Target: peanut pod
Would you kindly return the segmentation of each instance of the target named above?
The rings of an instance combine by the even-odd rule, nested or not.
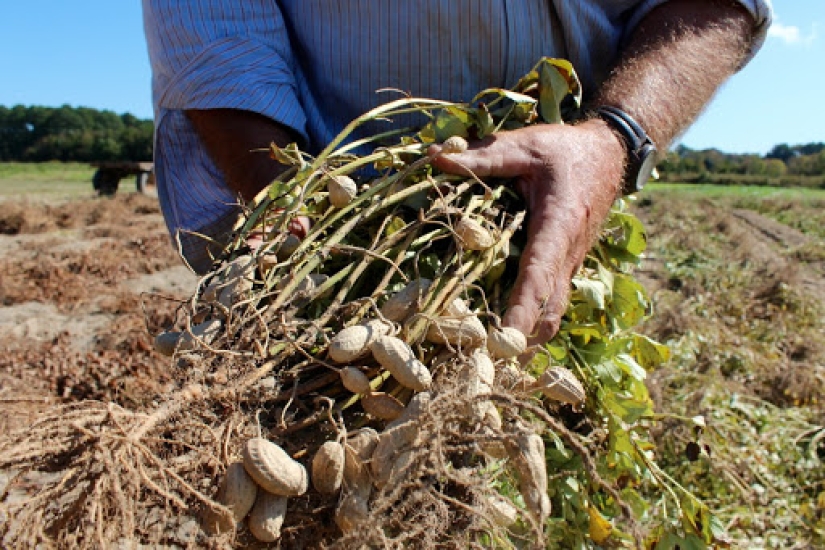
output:
[[[383,392],[370,392],[361,398],[362,406],[365,412],[379,419],[391,421],[395,420],[401,416],[405,409],[404,405],[397,399],[391,395]]]
[[[338,372],[343,385],[346,389],[356,394],[367,394],[371,392],[370,379],[361,370],[356,367],[345,367]]]
[[[516,328],[510,327],[504,327],[500,329],[491,327],[487,337],[487,348],[493,358],[502,359],[507,359],[515,357],[525,352],[527,348],[527,340],[524,334]]]
[[[349,176],[343,175],[337,175],[329,178],[327,185],[327,189],[330,203],[337,208],[342,208],[348,205],[354,198],[357,194],[357,185]]]
[[[546,397],[572,405],[575,407],[581,407],[584,403],[586,396],[585,390],[581,383],[572,371],[563,367],[549,367],[533,385],[533,389],[541,391]]]
[[[251,533],[258,541],[265,542],[274,542],[280,538],[287,507],[287,497],[273,494],[266,491],[260,491],[248,519],[248,525]]]
[[[386,323],[376,319],[363,324],[351,326],[343,329],[331,339],[328,351],[330,358],[337,363],[349,363],[369,354],[371,343],[380,336],[388,334],[392,328]]]
[[[547,492],[547,476],[544,443],[540,436],[529,432],[524,431],[506,440],[505,444],[508,454],[516,469],[519,479],[519,488],[528,511],[540,526],[544,521],[551,514],[551,504]]]
[[[374,483],[380,487],[386,484],[391,474],[394,463],[398,455],[415,442],[419,431],[419,420],[429,405],[431,397],[427,392],[415,395],[411,400],[400,417],[387,425],[385,431],[380,434],[378,442],[372,455],[372,460],[370,465]]]
[[[333,441],[326,441],[318,450],[312,460],[312,484],[317,491],[323,494],[333,494],[340,490],[343,479],[345,456],[344,448],[340,443]]]
[[[249,474],[261,488],[273,494],[284,496],[296,496],[304,494],[308,487],[308,475],[303,465],[293,459],[279,446],[263,438],[258,437],[248,440],[243,449],[243,464]]]
[[[456,234],[460,240],[463,247],[468,250],[478,251],[482,251],[492,247],[495,243],[495,238],[492,233],[476,220],[464,215],[456,224],[454,228]]]
[[[380,311],[383,317],[393,322],[401,322],[407,319],[411,315],[419,311],[421,301],[432,284],[431,280],[423,278],[413,280],[400,291],[392,296],[381,306]]]
[[[432,377],[425,365],[418,360],[410,346],[401,339],[391,336],[380,336],[369,346],[375,359],[383,367],[403,386],[418,392],[424,391],[429,388],[432,383]]]

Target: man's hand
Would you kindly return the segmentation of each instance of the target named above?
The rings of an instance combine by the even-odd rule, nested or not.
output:
[[[622,142],[603,121],[594,119],[576,126],[562,125],[539,125],[497,134],[474,144],[464,153],[440,154],[440,147],[433,146],[430,153],[436,166],[446,172],[467,175],[514,178],[519,191],[526,201],[529,215],[527,246],[522,254],[519,272],[503,321],[504,325],[514,327],[531,336],[531,343],[546,342],[556,333],[567,304],[571,279],[583,261],[611,207],[621,185],[625,152]]]
[[[571,278],[587,253],[621,186],[625,153],[623,145],[603,121],[591,120],[576,126],[541,125],[498,134],[472,146],[466,153],[438,156],[439,147],[433,147],[434,162],[441,170],[462,174],[469,170],[479,176],[516,177],[519,192],[525,197],[529,211],[528,244],[523,253],[518,277],[503,323],[531,335],[533,344],[548,340],[557,331],[568,297]],[[590,100],[590,105],[611,105],[625,110],[645,128],[661,151],[695,118],[721,83],[739,67],[753,38],[753,21],[741,7],[726,0],[671,0],[653,9],[637,28],[610,77]]]

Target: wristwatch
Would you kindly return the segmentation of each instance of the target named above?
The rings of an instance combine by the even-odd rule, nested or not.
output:
[[[597,116],[606,122],[621,136],[625,143],[627,154],[624,183],[622,190],[623,195],[628,195],[640,191],[651,177],[657,161],[657,148],[645,131],[631,116],[622,110],[611,106],[601,106],[595,112]]]

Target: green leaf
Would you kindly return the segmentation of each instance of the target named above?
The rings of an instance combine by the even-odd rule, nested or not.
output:
[[[614,279],[614,274],[608,269],[603,265],[600,262],[597,267],[598,279],[600,281],[605,285],[607,295],[612,295],[613,291]]]
[[[269,198],[275,201],[280,200],[289,195],[289,191],[292,189],[292,184],[289,184],[276,180],[269,185],[268,194]],[[283,206],[279,204],[278,206]]]
[[[574,294],[571,298],[571,304],[576,304],[568,308],[566,315],[570,322],[570,326],[575,326],[580,323],[586,323],[591,321],[595,318],[595,313],[594,309],[590,303],[577,293],[572,293]]]
[[[585,345],[578,346],[577,350],[583,359],[587,364],[594,365],[601,363],[608,352],[608,347],[607,343],[600,339],[593,339]],[[576,347],[571,345],[570,347]]]
[[[489,88],[479,93],[473,98],[472,102],[475,103],[485,98],[486,103],[494,103],[486,97],[489,96],[494,96],[498,98],[506,98],[516,104],[523,104],[528,105],[531,109],[538,102],[533,97],[511,90],[500,88]]]
[[[563,77],[555,67],[547,63],[543,63],[539,69],[539,112],[543,121],[550,124],[558,124],[563,123],[561,112],[561,103],[566,95],[568,95],[569,88],[567,80]]]
[[[418,133],[423,142],[428,143],[436,142],[440,143],[453,136],[469,137],[469,129],[474,121],[474,117],[468,109],[457,106],[450,106],[438,112],[434,119],[429,123]]]
[[[632,343],[632,354],[634,359],[645,369],[649,371],[658,367],[670,359],[671,353],[670,348],[663,344],[657,342],[644,335],[634,333]]]
[[[614,281],[613,296],[608,308],[608,313],[617,323],[620,328],[626,329],[635,326],[649,313],[650,304],[645,289],[636,279],[624,274],[616,274]]]
[[[576,289],[591,306],[597,309],[605,309],[606,297],[608,290],[605,284],[600,280],[594,280],[581,277],[574,277],[572,281]]]
[[[392,216],[392,217],[388,224],[387,222],[385,234],[387,237],[392,235],[404,229],[407,225],[403,218],[396,216]]]
[[[418,266],[422,277],[432,279],[436,279],[443,266],[441,259],[437,254],[426,254],[420,260]]]
[[[600,338],[603,334],[602,328],[598,325],[594,324],[579,324],[575,325],[570,325],[566,331],[571,335],[578,336],[583,338],[585,342],[589,342],[591,338]]]
[[[598,377],[603,383],[610,384],[618,384],[622,379],[621,369],[612,361],[606,361],[594,365],[593,367]]]
[[[545,344],[545,348],[549,353],[551,357],[557,361],[562,361],[567,357],[568,353],[567,347],[562,343],[555,339],[547,344]]]
[[[475,124],[477,129],[476,134],[476,139],[482,139],[495,131],[496,125],[492,116],[485,104],[481,104],[476,111],[475,116]]]
[[[692,534],[685,537],[680,545],[680,550],[707,550],[708,546],[702,539],[695,535]]]
[[[668,532],[660,539],[656,545],[654,550],[673,550],[682,549],[686,540],[679,536],[674,533]]]
[[[509,130],[520,128],[525,124],[533,122],[536,116],[535,105],[526,103],[517,103],[512,110],[512,115],[515,120],[513,121],[509,121],[502,126],[502,129]]]
[[[623,422],[630,424],[636,422],[642,417],[652,415],[652,403],[649,398],[645,399],[639,399],[635,397],[626,397],[619,394],[615,394],[606,396],[606,405],[609,410],[621,418]]]
[[[614,459],[619,459],[623,460],[631,456],[631,463],[632,461],[632,457],[635,453],[635,449],[629,435],[629,432],[616,426],[611,426],[609,441],[610,445],[610,451],[617,455]],[[614,409],[610,408],[611,412]],[[624,455],[623,457],[619,455]]]
[[[282,148],[273,142],[270,145],[270,157],[282,164],[289,166],[295,166],[304,167],[306,163],[302,154],[297,144],[293,142]]]
[[[618,364],[622,369],[625,372],[630,376],[637,380],[642,381],[646,378],[647,372],[633,357],[627,354],[620,354],[615,357],[614,362]]]
[[[613,246],[628,253],[632,256],[637,257],[641,255],[647,247],[647,235],[643,223],[635,216],[625,212],[614,211],[605,225],[604,230],[604,234],[608,244]]]
[[[716,515],[711,515],[709,523],[710,530],[713,542],[722,541],[728,542],[728,534],[726,529],[724,525],[720,519]]]
[[[552,65],[567,82],[568,93],[572,95],[575,102],[575,106],[578,107],[581,105],[582,95],[582,90],[580,81],[571,62],[565,59],[548,57],[542,59],[541,63]]]
[[[637,518],[641,518],[650,508],[650,503],[638,493],[635,489],[630,488],[626,488],[621,491],[622,498],[631,508]]]
[[[685,495],[681,500],[681,506],[683,514],[683,525],[686,531],[691,533],[699,539],[702,545],[701,548],[713,541],[714,533],[713,517],[708,507],[690,495]]]
[[[539,80],[538,66],[543,62],[541,61],[531,71],[519,79],[514,89],[524,92],[530,89],[537,84]]]

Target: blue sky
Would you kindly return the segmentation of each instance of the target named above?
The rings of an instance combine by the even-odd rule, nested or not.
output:
[[[0,0],[0,105],[10,106],[15,104],[57,106],[65,104],[132,113],[143,118],[151,118],[150,73],[143,34],[140,1],[134,0]],[[715,147],[725,151],[765,153],[776,143],[805,143],[825,139],[825,0],[774,0],[776,22],[768,39],[756,58],[725,86],[699,120],[682,138],[682,143],[693,148]]]

